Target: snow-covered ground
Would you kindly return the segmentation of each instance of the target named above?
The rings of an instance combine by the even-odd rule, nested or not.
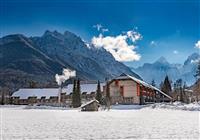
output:
[[[15,139],[62,139],[131,139],[142,138],[146,139],[150,138],[157,139],[181,139],[179,138],[188,139],[199,139],[200,137],[199,118],[200,112],[195,109],[189,111],[185,108],[179,108],[176,106],[184,106],[179,103],[174,104],[168,109],[169,104],[161,104],[142,106],[115,106],[109,111],[87,112],[81,112],[78,110],[72,110],[68,108],[39,107],[15,106],[1,106],[1,138],[6,140]],[[193,104],[188,107],[196,106]]]

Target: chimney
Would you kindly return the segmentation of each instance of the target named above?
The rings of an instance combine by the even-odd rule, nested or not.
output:
[[[63,87],[59,86],[58,93],[58,102],[60,105],[61,102],[61,98],[62,88]]]

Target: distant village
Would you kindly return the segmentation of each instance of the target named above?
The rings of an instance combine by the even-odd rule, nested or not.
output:
[[[161,82],[160,88],[161,89],[157,88],[154,81],[150,84],[142,80],[129,75],[124,73],[103,83],[99,81],[81,81],[77,78],[73,78],[73,82],[63,87],[62,83],[66,80],[72,78],[68,75],[66,79],[61,75],[57,75],[56,81],[58,82],[59,88],[34,88],[33,84],[31,88],[22,88],[16,91],[10,96],[2,94],[1,99],[1,104],[26,105],[40,105],[68,107],[76,108],[81,107],[82,110],[91,111],[97,111],[100,105],[110,108],[111,105],[120,104],[128,105],[133,104],[141,105],[148,104],[163,102],[169,102],[178,101],[186,103],[190,103],[195,101],[199,101],[200,95],[196,93],[192,90],[186,87],[181,80],[177,80],[174,84],[174,87],[172,87],[167,75],[162,83]]]

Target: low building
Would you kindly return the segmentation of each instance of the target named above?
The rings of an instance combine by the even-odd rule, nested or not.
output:
[[[12,94],[11,99],[12,104],[19,105],[31,105],[36,104],[41,105],[60,105],[62,106],[71,105],[72,100],[73,84],[69,84],[69,85],[63,88],[62,87],[60,103],[58,104],[58,96],[60,92],[59,88],[26,88],[20,89]],[[82,103],[85,103],[95,98],[96,95],[97,85],[96,83],[83,83],[85,84],[81,84],[81,93]],[[102,83],[101,86],[101,91],[103,91],[103,86],[106,85]]]
[[[36,104],[52,104],[57,102],[58,101],[58,97],[59,89],[57,88],[25,88],[21,89],[17,90],[19,91],[14,92],[12,96],[11,97],[12,104],[19,105],[26,105],[31,104],[29,105]],[[66,91],[63,90],[61,95],[66,94]]]
[[[113,79],[107,83],[107,92],[109,92],[111,104],[141,104],[157,102],[168,101],[168,102],[172,100],[172,97],[171,97],[163,92],[157,88],[141,80],[131,76],[129,75],[123,74]],[[106,94],[106,90],[104,90],[104,94]]]
[[[143,104],[157,102],[168,102],[172,100],[172,97],[171,97],[163,92],[157,88],[141,80],[131,76],[129,75],[123,74],[109,81],[107,84],[101,83],[101,89],[103,96],[104,100],[107,93],[108,92],[110,96],[111,105],[112,104]],[[42,88],[36,89],[32,88],[20,89],[18,91],[14,92],[11,98],[13,100],[11,100],[13,104],[24,105],[30,104],[47,105],[60,105],[62,106],[71,105],[72,101],[73,84],[69,84],[68,86],[62,88],[61,92],[59,88]],[[92,100],[96,98],[97,83],[81,83],[81,98],[82,104],[87,103],[87,102]],[[60,92],[62,93],[61,94],[60,98],[60,102],[58,102],[58,96]]]
[[[86,103],[81,106],[81,111],[98,111],[99,106],[99,102],[98,101],[94,99],[95,100],[92,100]]]

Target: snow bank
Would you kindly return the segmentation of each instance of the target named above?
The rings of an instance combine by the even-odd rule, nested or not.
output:
[[[125,140],[144,139],[199,139],[199,112],[195,111],[189,112],[190,111],[185,111],[165,109],[152,109],[148,107],[144,107],[148,109],[132,110],[112,110],[108,111],[88,112],[83,112],[75,110],[56,110],[24,109],[17,109],[5,108],[1,110],[1,119],[0,126],[2,126],[1,134],[2,140],[31,140],[57,140],[61,139],[66,140],[80,140],[78,139],[88,140],[121,139]]]
[[[200,102],[198,102],[187,104],[179,102],[175,102],[173,103],[160,103],[152,104],[148,107],[155,109],[168,109],[179,110],[194,111],[200,111]]]
[[[144,105],[123,105],[117,104],[119,105],[113,105],[111,106],[111,110],[132,110],[149,109],[167,109],[176,110],[193,111],[200,111],[200,102],[196,102],[188,104],[183,103],[179,102],[176,102],[172,103],[159,103]],[[42,105],[38,106],[38,105],[29,106],[31,105],[1,105],[0,107],[3,108],[20,109],[38,109],[55,110],[80,110],[80,108],[74,109],[67,106],[65,107],[52,106]],[[105,107],[101,105],[100,110],[105,110]]]
[[[110,109],[117,110],[136,110],[141,109],[148,106],[146,105],[114,105],[110,107],[112,108]]]
[[[179,110],[194,111],[200,111],[200,102],[198,102],[187,104],[179,102],[175,102],[173,103],[159,103],[144,105],[115,105],[111,106],[111,109],[116,110],[132,110],[147,109],[166,109]]]
[[[52,110],[79,110],[79,107],[78,109],[74,109],[67,106],[65,107],[51,106],[43,105],[37,106],[39,105],[32,105],[34,106],[30,105],[0,105],[0,108],[3,109],[19,110],[24,110],[33,109],[37,110],[37,109]]]
[[[24,109],[40,109],[53,110],[74,110],[72,108],[68,107],[62,107],[54,106],[50,106],[40,105],[42,106],[34,105],[33,106],[27,105],[29,106],[25,106]]]

